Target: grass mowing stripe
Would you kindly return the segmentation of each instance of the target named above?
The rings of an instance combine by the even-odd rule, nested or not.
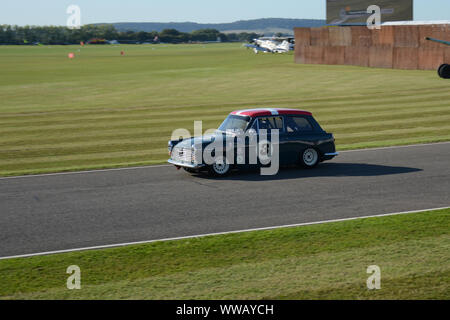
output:
[[[42,126],[51,125],[55,123],[61,124],[66,123],[73,123],[81,120],[85,123],[94,122],[121,122],[125,120],[141,120],[145,117],[154,120],[158,119],[165,120],[172,118],[167,113],[153,111],[151,108],[139,112],[131,111],[125,115],[123,114],[115,114],[111,112],[107,114],[94,114],[87,116],[83,116],[75,115],[69,118],[66,116],[56,115],[58,116],[46,115],[36,116],[28,122],[21,117],[10,118],[5,121],[0,121],[1,127],[11,127],[37,125]],[[349,107],[346,105],[339,108],[339,114],[350,113],[362,113],[379,112],[384,110],[389,111],[400,110],[403,106],[395,103],[385,104],[381,106],[377,104],[373,105],[361,105]],[[216,115],[219,117],[223,117],[231,111],[230,107],[211,106],[211,109],[202,111],[199,117],[199,110],[181,110],[177,112],[177,117],[182,116],[187,116],[196,117],[199,119],[205,115]],[[441,99],[427,103],[427,113],[431,110],[441,107],[447,107],[445,100]],[[334,110],[327,107],[321,107],[317,109],[309,108],[317,115],[330,115],[335,113],[328,112]],[[423,111],[423,104],[417,101],[408,103],[408,110],[413,111]],[[278,102],[278,107],[293,107]]]
[[[417,108],[407,109],[402,109],[402,106],[398,106],[398,109],[365,111],[359,112],[358,110],[354,110],[354,112],[334,114],[330,114],[322,115],[320,113],[316,113],[316,117],[324,121],[334,121],[335,124],[349,122],[358,121],[362,123],[372,119],[379,120],[386,119],[390,119],[393,117],[402,117],[407,118],[416,117],[420,117],[425,114],[430,115],[448,115],[449,113],[447,111],[448,107],[439,105],[431,108],[425,113],[421,107]]]
[[[139,150],[122,150],[116,151],[108,150],[104,152],[99,152],[94,149],[93,148],[91,153],[82,153],[74,155],[63,155],[55,156],[49,155],[37,157],[29,159],[24,158],[19,160],[7,159],[1,162],[1,168],[16,164],[35,164],[56,161],[83,160],[82,161],[88,160],[103,159],[117,159],[121,157],[125,158],[138,155],[145,156],[157,156],[167,158],[167,148],[160,150],[150,150],[144,147]]]
[[[301,103],[305,105],[310,105],[314,108],[316,104],[322,106],[325,102],[325,106],[330,109],[348,106],[371,105],[375,103],[383,104],[388,103],[415,102],[424,102],[428,103],[441,98],[449,97],[450,94],[442,88],[431,94],[423,94],[421,91],[417,92],[413,90],[409,91],[403,96],[393,92],[389,95],[383,94],[380,98],[380,94],[367,95],[353,95],[349,94],[345,95],[331,97],[311,99],[303,99],[301,96],[296,99],[280,97],[276,99],[270,100],[265,99],[263,102],[257,102],[257,104],[264,104],[271,105],[280,103],[284,104]],[[51,112],[45,112],[40,115],[57,115],[74,114],[87,116],[99,113],[123,113],[145,111],[150,108],[153,110],[158,110],[163,111],[179,109],[192,108],[199,111],[208,106],[204,104],[199,105],[186,102],[182,105],[164,105],[160,106],[152,104],[151,106],[137,106],[133,107],[129,106],[114,105],[107,108],[92,108],[80,110],[72,110],[74,109],[63,110],[59,109]],[[213,107],[226,106],[232,108],[236,108],[248,103],[247,101],[235,102],[224,101],[220,104]],[[30,113],[20,113],[16,116],[29,117],[39,115],[39,113],[34,112]],[[6,118],[15,115],[9,114],[2,114]]]
[[[407,91],[405,96],[400,95],[396,92],[389,95],[381,92],[373,95],[344,95],[324,98],[308,99],[301,97],[294,99],[288,99],[279,97],[275,100],[265,99],[261,101],[252,100],[251,104],[262,105],[275,105],[279,103],[288,104],[300,104],[307,107],[317,104],[323,105],[324,104],[330,108],[343,107],[350,104],[361,105],[370,105],[374,103],[400,102],[406,97],[406,102],[410,101],[413,102],[417,100],[411,98],[412,96],[416,97],[419,101],[428,103],[434,99],[444,98],[448,96],[444,88],[436,89],[437,92],[428,95],[424,97],[422,91]],[[118,105],[111,105],[106,108],[96,108],[91,105],[89,109],[84,108],[80,110],[72,108],[65,110],[60,109],[49,112],[43,112],[37,113],[33,111],[29,113],[20,113],[15,115],[24,117],[36,115],[65,114],[95,114],[101,112],[125,112],[142,110],[149,108],[143,106],[133,107]],[[199,109],[203,109],[209,104],[199,103],[185,102],[182,106],[178,105],[159,105],[152,102],[151,107],[154,110],[169,110],[182,109],[186,107]],[[238,102],[223,101],[221,105],[238,108],[244,105],[248,105],[248,101],[236,101]],[[2,116],[7,117],[11,115],[7,113]],[[1,109],[4,113],[5,108]]]
[[[150,108],[147,109],[138,111],[140,112],[132,111],[125,114],[116,114],[112,112],[93,114],[87,116],[83,115],[75,115],[68,119],[67,116],[57,114],[57,116],[49,115],[36,116],[28,121],[24,121],[21,117],[11,118],[6,121],[0,121],[0,124],[14,125],[19,124],[21,125],[38,124],[42,125],[51,124],[55,122],[59,123],[81,121],[85,122],[86,121],[90,122],[95,121],[114,121],[129,120],[142,119],[142,117],[146,117],[154,119],[166,119],[170,118],[167,112],[156,112]],[[230,109],[229,107],[214,107],[213,109],[202,111],[202,115],[218,115],[223,116],[223,114],[228,114]],[[191,110],[190,108],[186,108],[176,112],[176,116],[189,116],[194,117],[199,115],[199,110]]]
[[[92,123],[87,122],[63,124],[55,124],[42,127],[40,126],[30,126],[23,128],[12,127],[12,128],[5,127],[0,128],[0,133],[4,134],[22,132],[37,132],[43,129],[47,131],[60,131],[72,129],[81,130],[89,129],[100,130],[111,128],[135,128],[153,125],[157,125],[172,124],[176,128],[177,124],[181,124],[187,122],[193,125],[194,121],[199,120],[198,116],[194,116],[192,117],[183,117],[183,119],[175,118],[175,117],[163,119],[140,119],[125,121],[121,121],[117,124],[114,124],[108,121],[95,121]],[[213,115],[215,116],[206,116],[202,115],[200,118],[205,121],[223,119],[227,116],[227,112],[221,116]]]
[[[12,155],[10,153],[16,153],[16,155],[29,156],[36,152],[51,153],[56,156],[58,152],[70,153],[72,150],[77,151],[81,148],[98,147],[99,149],[111,147],[119,147],[123,145],[137,146],[146,145],[148,147],[157,144],[166,146],[171,134],[166,137],[150,138],[146,133],[138,135],[133,134],[133,135],[126,137],[115,135],[113,140],[109,137],[102,138],[97,136],[95,140],[91,138],[84,141],[81,141],[76,138],[72,141],[68,141],[67,138],[59,142],[54,141],[50,143],[46,143],[40,140],[41,144],[35,144],[31,146],[27,146],[26,150],[19,148],[15,145],[9,146],[3,146],[1,142],[0,143],[2,147],[0,150],[0,160],[4,156]]]
[[[328,131],[332,132],[337,130],[341,133],[348,131],[356,131],[359,129],[364,129],[371,128],[371,130],[386,129],[384,128],[391,127],[401,128],[408,127],[415,127],[420,126],[426,123],[427,126],[435,128],[448,123],[450,119],[450,115],[442,115],[426,114],[419,118],[417,117],[406,118],[394,116],[389,118],[388,120],[384,119],[379,120],[379,119],[365,123],[355,122],[343,123],[335,124],[331,122],[323,126]]]
[[[356,128],[366,126],[366,128],[370,128],[373,126],[379,125],[383,123],[396,123],[408,125],[410,123],[427,123],[431,121],[449,117],[450,114],[446,114],[444,108],[440,108],[435,111],[430,111],[425,114],[418,112],[402,113],[392,112],[389,116],[376,114],[372,115],[357,116],[350,118],[349,117],[333,119],[329,117],[316,116],[316,118],[320,120],[321,125],[325,128],[332,127],[338,129],[346,129],[354,127]]]
[[[84,298],[107,299],[156,299],[261,299],[267,297],[317,297],[317,291],[322,291],[321,298],[332,297],[334,290],[344,289],[340,298],[375,298],[392,297],[395,291],[397,299],[428,299],[431,290],[440,298],[448,298],[448,285],[443,287],[441,282],[449,273],[450,250],[450,209],[436,211],[332,223],[328,224],[262,231],[156,243],[118,248],[7,260],[0,260],[0,276],[2,280],[0,294],[1,298],[74,299]],[[382,270],[382,290],[370,293],[365,286],[368,265],[378,264]],[[67,276],[66,267],[74,264],[79,265],[82,271],[82,290],[69,291],[65,287]],[[417,276],[427,278],[417,282],[413,281]],[[412,281],[400,280],[408,278]]]
[[[327,99],[320,99],[308,101],[300,97],[297,99],[288,99],[278,98],[273,100],[253,101],[250,104],[248,101],[234,102],[224,101],[219,105],[208,103],[193,103],[186,102],[182,105],[155,105],[154,103],[150,106],[126,107],[121,105],[96,108],[92,106],[82,110],[78,110],[73,108],[65,110],[60,109],[49,112],[34,112],[13,114],[2,112],[2,118],[15,117],[27,117],[42,116],[65,115],[69,114],[89,116],[101,113],[105,113],[109,114],[114,113],[145,112],[150,109],[153,110],[164,110],[168,111],[183,110],[187,108],[198,111],[202,111],[207,107],[211,107],[215,108],[219,107],[234,108],[232,109],[253,106],[261,106],[272,107],[279,104],[294,106],[296,107],[315,108],[317,103],[321,107],[326,106],[327,109],[331,109],[342,108],[350,105],[352,107],[366,106],[396,102],[413,103],[417,100],[410,97],[417,96],[418,102],[424,102],[429,103],[434,100],[441,101],[447,97],[441,90],[441,93],[427,98],[419,99],[420,93],[414,92],[409,92],[408,98],[404,101],[394,101],[397,96],[392,96],[385,99],[375,96],[363,99],[358,96],[347,95],[342,97],[335,97],[332,102]],[[3,107],[2,111],[6,110]]]
[[[227,113],[224,114],[211,116],[200,115],[202,116],[184,117],[182,120],[178,118],[152,119],[145,119],[139,118],[132,120],[123,120],[116,123],[113,121],[84,121],[80,123],[74,122],[69,122],[65,124],[60,123],[44,126],[36,125],[28,126],[24,128],[15,126],[11,127],[3,126],[0,130],[1,135],[23,133],[33,134],[43,130],[50,131],[66,131],[70,129],[76,131],[83,131],[87,129],[94,131],[98,131],[108,129],[133,128],[142,128],[153,124],[157,126],[162,125],[171,125],[175,129],[179,125],[188,124],[193,125],[194,121],[200,120],[205,121],[216,121],[219,123],[226,117]],[[339,121],[346,122],[360,121],[362,122],[368,119],[385,119],[386,116],[393,117],[404,117],[405,114],[407,117],[422,116],[423,110],[413,110],[395,110],[362,112],[346,113],[337,115],[327,114],[327,116],[320,116],[319,112],[316,117],[324,122],[331,119],[335,123]],[[436,111],[431,111],[433,107],[429,108],[427,115],[445,115],[446,106],[438,106]]]
[[[390,128],[388,130],[384,130],[375,132],[359,132],[345,133],[341,134],[337,133],[336,137],[340,139],[358,139],[365,138],[365,141],[369,141],[374,138],[382,136],[391,137],[396,136],[400,137],[406,135],[410,137],[415,136],[422,136],[427,133],[435,134],[444,133],[448,133],[450,129],[450,123],[446,126],[442,126],[438,128],[432,127],[419,127],[402,129]]]
[[[344,144],[339,144],[338,151],[350,150],[363,149],[385,147],[402,146],[433,143],[446,142],[450,141],[450,134],[442,135],[433,134],[428,137],[421,136],[413,137],[408,137],[410,136],[400,138],[376,140],[365,142],[355,142]]]
[[[18,157],[22,160],[29,159],[35,159],[37,163],[41,157],[47,157],[58,158],[74,154],[81,155],[102,154],[129,151],[131,155],[136,152],[143,151],[147,153],[153,153],[155,150],[158,153],[163,153],[159,151],[164,149],[164,153],[167,157],[167,147],[163,148],[160,147],[161,143],[159,142],[155,142],[149,143],[148,141],[142,142],[137,141],[137,142],[106,144],[103,145],[97,144],[74,146],[62,146],[54,148],[46,148],[22,151],[24,150],[12,150],[4,151],[4,155],[0,151],[0,163],[6,163],[9,161],[15,161]]]
[[[405,109],[412,111],[419,111],[421,110],[424,114],[424,108],[423,104],[412,102],[407,102],[403,104],[393,103],[389,103],[366,105],[361,105],[349,107],[343,106],[338,109],[340,110],[333,110],[326,107],[322,107],[315,109],[310,109],[317,115],[339,114],[364,113],[379,112],[383,112],[387,111],[396,112],[401,111]],[[426,110],[436,110],[441,107],[445,107],[446,105],[445,101],[439,100],[434,101],[428,101]]]
[[[114,130],[105,130],[95,134],[94,139],[92,132],[89,131],[72,133],[73,132],[64,132],[54,136],[45,135],[42,137],[38,137],[31,135],[24,135],[13,138],[4,139],[0,139],[0,146],[12,146],[28,144],[28,147],[41,143],[43,144],[50,143],[52,144],[61,143],[86,142],[92,141],[98,138],[98,141],[115,139],[140,138],[146,138],[148,141],[159,140],[167,142],[168,138],[171,134],[173,129],[170,125],[169,127],[159,127],[155,129],[139,128],[135,130],[131,131],[128,129]]]

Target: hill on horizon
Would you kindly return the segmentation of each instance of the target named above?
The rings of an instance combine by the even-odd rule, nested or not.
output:
[[[136,32],[143,31],[148,32],[155,31],[160,32],[165,29],[175,29],[181,32],[190,32],[201,29],[216,29],[225,33],[255,32],[267,35],[271,35],[279,32],[285,34],[293,34],[293,29],[296,27],[319,27],[326,24],[326,20],[312,19],[295,19],[273,18],[263,18],[265,19],[243,20],[230,23],[207,23],[183,22],[153,23],[155,22],[135,22],[113,23],[108,23],[105,25],[112,25],[119,31],[132,31]],[[100,23],[96,25],[103,25],[106,23]]]

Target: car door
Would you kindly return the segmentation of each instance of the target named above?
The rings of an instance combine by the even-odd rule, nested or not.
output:
[[[306,116],[297,115],[293,116],[285,116],[285,125],[286,135],[285,142],[286,156],[289,160],[287,161],[290,163],[298,163],[300,154],[303,150],[309,146],[314,145],[317,138],[314,129],[313,125]]]
[[[276,129],[278,130],[279,134],[278,151],[279,149],[279,158],[280,164],[286,164],[286,153],[287,151],[285,142],[286,138],[286,133],[284,129],[284,120],[282,116],[265,116],[258,118],[258,130],[259,138],[262,138],[261,134],[261,130],[266,130],[267,134],[267,139],[272,143],[272,131]]]

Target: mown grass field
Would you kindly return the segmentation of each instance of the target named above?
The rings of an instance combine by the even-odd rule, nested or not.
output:
[[[71,253],[0,261],[0,299],[342,299],[450,299],[450,209],[437,211],[292,228],[208,237],[177,241],[163,242],[112,249]],[[66,270],[69,265],[78,265],[81,270],[81,290],[67,290],[66,285],[67,277]],[[367,289],[367,267],[376,264],[381,268],[381,290],[371,291]]]
[[[1,176],[163,163],[167,158],[167,142],[173,130],[179,128],[192,128],[194,120],[204,120],[204,129],[217,127],[228,113],[236,109],[256,107],[285,107],[302,108],[312,111],[326,130],[335,133],[339,150],[357,148],[442,141],[450,141],[450,82],[437,77],[436,72],[389,70],[342,66],[295,65],[292,55],[254,54],[237,44],[211,44],[203,45],[87,46],[83,48],[76,46],[0,46],[0,172]],[[75,52],[75,60],[67,59],[68,52]],[[125,51],[125,56],[120,55],[121,50]]]

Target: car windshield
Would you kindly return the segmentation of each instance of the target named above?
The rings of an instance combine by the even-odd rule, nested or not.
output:
[[[222,124],[219,128],[218,130],[226,132],[227,131],[244,131],[247,127],[250,119],[247,117],[238,116],[230,115]]]

